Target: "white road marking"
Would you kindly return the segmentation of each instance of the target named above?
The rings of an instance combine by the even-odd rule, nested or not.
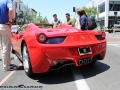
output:
[[[6,82],[16,71],[15,69],[15,71],[11,71],[1,82],[0,80],[0,86]],[[17,69],[23,64],[20,63],[17,68]]]
[[[81,70],[75,69],[73,70],[73,74],[75,82],[77,89],[78,90],[90,90],[90,89],[85,80],[81,72],[79,71]],[[120,47],[120,42],[119,44],[106,43],[108,44],[106,45],[113,45],[113,46]],[[119,46],[118,46],[118,45],[119,45]]]
[[[120,47],[120,44],[106,44],[108,45],[117,46],[115,47]]]
[[[85,80],[81,72],[79,71],[81,70],[76,69],[74,71],[73,69],[73,74],[75,82],[77,89],[78,90],[90,90],[90,89]]]

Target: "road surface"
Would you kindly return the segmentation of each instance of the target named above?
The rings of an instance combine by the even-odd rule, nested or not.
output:
[[[14,58],[12,61],[12,63],[19,65],[19,66],[18,70],[10,72],[3,72],[2,69],[2,61],[0,61],[0,67],[1,65],[0,72],[0,86],[17,86],[21,85],[28,86],[40,86],[42,87],[41,90],[120,90],[120,33],[115,33],[114,37],[113,38],[113,34],[108,34],[107,32],[107,41],[108,39],[107,47],[107,51],[105,59],[102,61],[98,61],[95,66],[91,67],[89,66],[79,67],[77,68],[73,67],[72,70],[68,70],[65,72],[58,73],[54,72],[50,72],[42,74],[38,74],[34,76],[30,77],[27,76],[24,71],[22,66],[16,56],[12,55]]]

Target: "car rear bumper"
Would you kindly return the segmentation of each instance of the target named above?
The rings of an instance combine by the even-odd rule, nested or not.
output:
[[[79,53],[78,48],[81,47],[80,45],[76,46],[56,46],[58,47],[54,46],[47,46],[36,44],[36,46],[35,47],[31,46],[28,47],[29,51],[30,57],[32,68],[34,73],[41,73],[46,72],[53,69],[59,69],[59,68],[64,66],[67,65],[72,65],[74,64],[76,66],[82,66],[87,64],[78,64],[79,60],[81,60],[85,58],[90,58],[92,60],[95,56],[99,55],[101,57],[97,59],[103,60],[105,56],[106,52],[106,42],[101,42],[103,43],[89,45],[87,44],[83,46],[90,46],[92,51],[92,54],[82,55],[83,56],[79,55]]]

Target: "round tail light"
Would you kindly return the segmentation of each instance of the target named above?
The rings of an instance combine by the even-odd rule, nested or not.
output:
[[[46,41],[46,39],[47,39],[45,34],[43,33],[39,34],[38,33],[37,40],[41,43],[42,43]]]

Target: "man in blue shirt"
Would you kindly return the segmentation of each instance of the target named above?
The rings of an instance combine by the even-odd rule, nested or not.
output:
[[[11,48],[11,29],[12,23],[13,13],[12,4],[12,0],[0,0],[0,42],[1,50],[3,65],[3,69],[4,71],[15,70],[16,68],[17,67],[13,64],[11,64],[10,56]]]

